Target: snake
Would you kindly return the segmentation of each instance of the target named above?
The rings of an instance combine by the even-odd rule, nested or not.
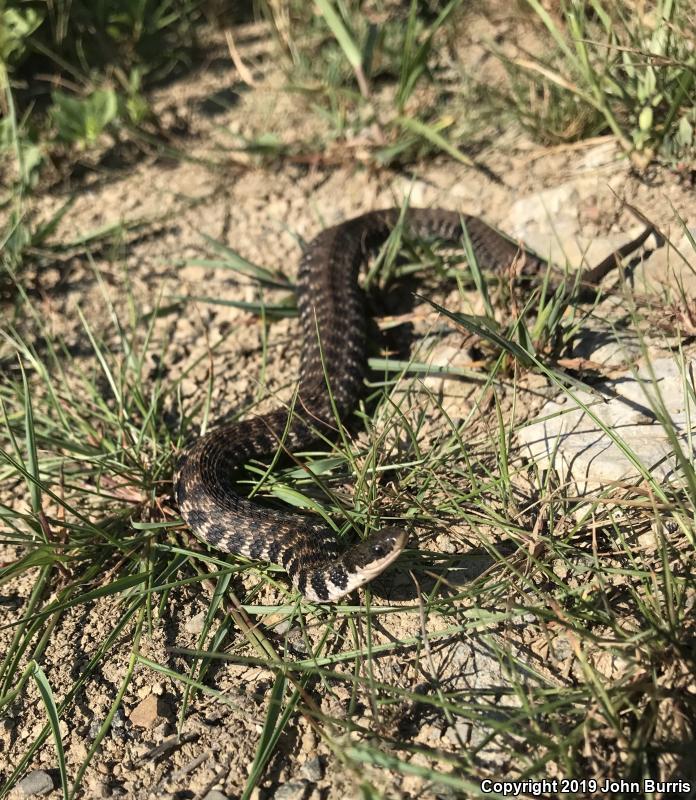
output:
[[[237,490],[234,476],[248,461],[306,449],[327,437],[336,438],[338,423],[352,412],[361,395],[366,372],[367,318],[364,295],[359,285],[359,270],[386,241],[398,225],[412,238],[433,239],[450,246],[461,246],[464,227],[479,267],[499,271],[516,264],[518,275],[537,275],[548,267],[548,262],[477,217],[441,208],[392,208],[368,212],[322,230],[307,246],[300,260],[296,290],[301,342],[299,379],[292,402],[264,414],[212,427],[183,450],[175,469],[174,494],[182,518],[197,538],[220,551],[281,566],[302,596],[312,603],[334,603],[377,577],[397,559],[408,542],[409,532],[404,526],[387,525],[345,549],[327,523],[307,514],[293,513],[262,505]],[[597,292],[599,281],[625,257],[641,246],[655,229],[649,224],[642,234],[590,269],[583,269],[575,279],[574,290]]]

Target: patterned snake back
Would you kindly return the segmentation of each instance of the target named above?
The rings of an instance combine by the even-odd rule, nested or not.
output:
[[[405,529],[386,527],[342,553],[333,531],[309,517],[268,509],[236,493],[233,474],[247,461],[271,455],[281,448],[289,452],[309,447],[323,436],[336,436],[336,418],[344,418],[352,411],[360,395],[366,368],[366,314],[357,276],[362,264],[388,237],[401,218],[399,208],[367,213],[322,231],[310,244],[301,260],[298,282],[298,302],[302,340],[299,385],[292,408],[281,407],[267,414],[217,427],[195,441],[180,457],[175,477],[175,494],[182,517],[196,535],[219,550],[282,565],[299,591],[312,602],[333,602],[373,579],[396,559],[408,541]],[[403,215],[405,230],[412,236],[438,239],[450,244],[459,244],[464,222],[480,267],[502,270],[521,254],[519,246],[479,219],[444,209],[410,209]],[[581,288],[593,288],[622,258],[637,249],[654,230],[650,228],[593,269],[582,272],[579,281]],[[546,268],[545,260],[525,252],[522,271],[532,275]]]

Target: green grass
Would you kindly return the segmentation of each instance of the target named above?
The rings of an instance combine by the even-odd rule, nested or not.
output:
[[[636,167],[644,170],[655,158],[671,164],[690,161],[694,154],[696,121],[696,28],[689,0],[661,0],[641,13],[624,0],[594,0],[564,4],[556,15],[536,0],[524,0],[517,11],[526,25],[518,39],[511,37],[521,53],[511,57],[505,44],[487,43],[508,70],[508,85],[488,85],[470,74],[466,64],[455,63],[457,82],[444,78],[453,59],[448,48],[467,28],[470,10],[458,0],[439,5],[437,12],[428,13],[425,4],[412,0],[408,11],[378,3],[366,14],[359,3],[324,0],[315,7],[287,0],[261,5],[275,30],[279,48],[286,55],[289,89],[307,98],[313,111],[326,118],[335,138],[350,143],[370,128],[372,158],[381,164],[407,164],[427,154],[443,153],[472,165],[467,148],[494,134],[495,126],[513,118],[541,142],[562,143],[609,133],[614,136]],[[545,57],[525,52],[524,31],[534,28]]]
[[[634,4],[616,0],[591,0],[587,2],[565,4],[558,15],[551,15],[538,0],[525,1],[551,39],[551,54],[542,58],[531,54],[511,59],[503,57],[511,77],[508,101],[512,103],[519,120],[536,135],[555,142],[584,138],[604,131],[612,134],[637,167],[643,169],[657,157],[669,163],[693,160],[696,142],[696,27],[692,3],[685,0],[662,0],[638,11]]]
[[[457,25],[465,5],[461,0],[452,0],[435,7],[413,0],[405,8],[379,2],[367,10],[355,1],[336,3],[331,0],[323,0],[315,6],[291,0],[269,2],[263,1],[259,6],[272,27],[288,80],[287,90],[307,106],[309,112],[325,123],[325,142],[300,139],[283,147],[278,143],[273,153],[295,156],[329,148],[337,153],[351,151],[355,143],[367,150],[369,161],[382,165],[408,164],[430,154],[443,152],[470,166],[474,160],[451,137],[477,126],[477,116],[471,111],[468,119],[457,119],[445,105],[453,89],[451,82],[439,76],[439,58],[457,32]]]
[[[558,14],[549,14],[537,0],[521,1],[521,21],[533,27],[547,57],[525,52],[522,34],[517,55],[510,55],[504,44],[487,43],[509,71],[507,85],[489,85],[454,53],[474,11],[460,0],[435,5],[413,0],[409,4],[324,0],[315,4],[286,0],[260,0],[256,13],[268,21],[287,77],[286,89],[317,123],[291,142],[271,131],[238,136],[234,146],[262,159],[356,158],[380,166],[404,166],[438,153],[472,166],[476,162],[473,154],[514,120],[542,143],[563,143],[604,134],[613,135],[638,169],[657,159],[672,165],[689,164],[695,152],[696,103],[694,19],[689,0],[661,0],[641,16],[624,0],[595,0],[565,4]],[[0,123],[0,150],[19,142],[32,183],[54,153],[78,153],[104,144],[107,132],[115,140],[133,138],[152,147],[163,147],[160,127],[148,104],[149,88],[194,65],[199,29],[206,22],[233,30],[237,21],[250,18],[246,6],[218,19],[215,8],[200,0],[150,0],[115,9],[110,1],[91,4],[58,2],[48,10],[13,0],[1,12],[6,31],[0,42],[0,82],[5,93],[11,87],[18,107],[15,124],[8,117]]]
[[[50,5],[7,0],[0,11],[0,86],[4,92],[10,84],[21,99],[22,117],[47,108],[56,119],[59,138],[78,143],[91,142],[102,128],[119,114],[134,122],[147,110],[139,90],[167,77],[190,64],[196,43],[196,28],[202,20],[202,3],[198,0],[147,0],[117,4],[107,0],[66,2],[61,0]],[[88,119],[90,115],[95,128],[91,130],[76,129],[69,124],[69,117]],[[113,105],[110,111],[93,109],[100,95]],[[39,114],[33,116],[33,124],[39,124]]]
[[[411,597],[387,604],[370,590],[333,607],[313,606],[298,597],[279,568],[207,551],[183,529],[170,499],[173,452],[204,420],[228,409],[210,408],[210,392],[182,405],[178,388],[195,363],[186,364],[178,378],[165,379],[146,365],[169,360],[170,337],[158,325],[158,310],[143,316],[127,282],[122,286],[130,313],[118,312],[105,288],[101,313],[81,314],[82,338],[91,351],[78,359],[48,329],[32,298],[17,285],[20,328],[4,325],[0,344],[2,431],[1,484],[12,489],[12,503],[0,507],[4,544],[20,548],[17,559],[2,566],[0,584],[9,587],[31,574],[33,589],[17,622],[2,625],[12,636],[0,666],[0,707],[22,717],[31,705],[31,678],[43,695],[47,722],[14,759],[0,794],[5,796],[51,736],[55,740],[64,796],[73,797],[128,693],[135,671],[145,670],[179,697],[179,726],[202,694],[232,713],[245,713],[236,696],[215,687],[207,678],[214,665],[258,665],[272,676],[272,689],[256,701],[264,720],[242,797],[262,781],[283,736],[301,718],[307,722],[348,775],[361,776],[364,796],[378,796],[389,775],[418,776],[430,790],[480,796],[480,779],[501,777],[486,755],[494,748],[510,776],[542,778],[551,766],[566,778],[656,777],[656,764],[676,764],[693,732],[693,554],[696,501],[693,458],[682,456],[685,489],[661,487],[642,464],[643,480],[621,490],[600,492],[582,504],[551,474],[536,473],[515,450],[515,431],[525,423],[526,378],[541,372],[576,404],[574,384],[556,364],[566,327],[577,321],[544,311],[540,292],[518,318],[495,290],[494,275],[463,273],[447,258],[437,268],[459,280],[462,303],[485,291],[494,321],[441,309],[442,319],[476,332],[487,354],[463,419],[450,418],[436,391],[422,380],[429,348],[445,333],[439,324],[403,364],[375,356],[368,392],[353,421],[353,434],[296,456],[310,471],[291,464],[269,471],[252,463],[243,481],[258,494],[311,508],[328,518],[347,541],[388,520],[405,521],[417,534],[399,565]],[[131,650],[86,756],[77,764],[62,755],[59,720],[70,716],[118,642]],[[107,623],[102,639],[68,684],[52,685],[51,642],[75,611],[89,612],[100,598],[112,598],[120,613]],[[142,638],[169,620],[170,600],[194,588],[207,615],[195,648],[173,645],[168,664],[149,657]],[[432,247],[415,243],[403,251],[398,233],[383,250],[381,273],[398,280],[413,274],[416,262],[439,258]],[[285,278],[214,247],[222,265],[258,280],[265,304],[288,293]],[[498,673],[480,683],[467,683],[447,661],[470,645]],[[535,350],[521,328],[538,317],[555,327],[539,335],[548,346]],[[439,745],[414,736],[424,719],[452,732]],[[303,656],[292,641],[270,633],[282,622],[301,632]],[[635,538],[655,524],[656,548],[642,551]],[[340,690],[348,703],[340,713],[322,702]],[[454,552],[439,552],[434,538],[444,534]],[[669,426],[658,399],[653,401],[661,425]],[[694,400],[692,377],[685,373],[685,392]],[[213,359],[224,340],[209,343]],[[434,436],[428,420],[440,420]],[[180,313],[192,313],[181,299]]]
[[[662,487],[640,462],[636,484],[580,499],[551,472],[541,472],[520,457],[515,435],[527,422],[530,387],[541,375],[575,407],[587,376],[563,368],[567,346],[595,311],[546,282],[515,303],[507,278],[459,267],[458,254],[442,254],[434,243],[404,241],[398,228],[367,273],[371,288],[427,273],[418,291],[428,299],[445,278],[459,291],[455,302],[434,304],[440,318],[407,359],[373,351],[367,394],[337,442],[323,441],[292,463],[248,464],[241,485],[269,500],[311,509],[328,520],[347,543],[386,522],[401,521],[415,531],[399,567],[408,596],[388,604],[373,588],[334,607],[313,606],[297,596],[280,568],[208,551],[183,528],[171,498],[172,459],[185,440],[225,411],[248,416],[264,398],[277,319],[295,315],[292,280],[208,238],[209,257],[186,264],[226,271],[257,287],[252,303],[224,297],[165,297],[147,315],[125,276],[112,294],[96,266],[109,259],[121,269],[128,224],[117,222],[67,241],[59,231],[70,200],[42,225],[34,222],[31,205],[46,140],[36,137],[28,107],[15,108],[17,93],[7,90],[1,140],[14,160],[16,179],[3,197],[0,351],[0,544],[18,552],[0,566],[0,587],[32,585],[17,620],[0,622],[8,643],[0,659],[0,717],[23,721],[41,709],[44,721],[0,768],[3,798],[44,751],[52,752],[65,798],[77,795],[123,709],[134,704],[136,675],[163,682],[178,701],[177,731],[203,700],[234,717],[250,714],[238,694],[219,687],[219,669],[257,666],[269,679],[267,691],[248,691],[259,721],[254,756],[239,792],[245,798],[276,774],[274,766],[301,721],[312,729],[335,765],[370,797],[379,797],[398,775],[420,779],[423,792],[480,796],[480,779],[507,777],[648,778],[679,764],[695,734],[693,582],[696,498],[693,457],[679,455],[683,487]],[[262,3],[286,57],[288,88],[329,123],[330,140],[343,147],[366,129],[377,133],[367,148],[370,164],[406,164],[435,153],[464,163],[479,108],[462,89],[462,114],[452,112],[452,91],[464,85],[440,74],[441,49],[467,20],[463,3],[375,5],[377,17],[359,13],[357,3],[323,1],[315,8],[299,2]],[[647,29],[619,4],[569,5],[562,18],[550,18],[529,1],[560,53],[550,62],[511,63],[506,111],[547,142],[611,131],[636,162],[689,157],[693,99],[686,8],[676,0],[656,5],[671,23]],[[139,74],[155,79],[178,67],[162,47],[155,8],[169,36],[188,35],[197,4],[146,3],[147,17],[109,32],[131,56],[110,84],[93,51],[80,66],[80,92],[53,97],[52,136],[86,148],[127,114],[122,103],[146,96]],[[254,398],[238,409],[213,405],[213,372],[193,400],[183,401],[182,383],[203,363],[234,346],[236,326],[169,376],[155,365],[174,363],[171,337],[163,322],[169,314],[194,315],[193,300],[231,304],[261,318]],[[28,278],[43,267],[78,255],[92,261],[102,304],[76,311],[81,354],[55,333]],[[115,607],[92,651],[65,679],[52,659],[52,647],[79,615],[100,614],[104,599]],[[79,758],[64,748],[60,723],[77,716],[117,652],[121,660],[117,678],[106,681],[110,695]],[[154,658],[147,642],[176,618],[183,597],[206,611],[194,646],[171,645],[167,659]],[[474,366],[430,365],[429,352],[452,327],[474,335],[481,355]],[[466,408],[455,418],[426,376],[452,375],[472,381]],[[29,63],[29,44],[63,70],[52,42],[34,45],[31,19],[14,50],[2,54],[14,71]],[[254,145],[264,157],[302,154],[317,142],[278,146],[263,136]],[[694,324],[687,296],[666,297],[685,326]],[[80,27],[71,32],[61,57],[74,70]],[[660,426],[671,429],[658,393],[650,399]],[[424,724],[447,732],[439,741],[417,737]],[[160,47],[161,62],[137,48],[146,39]],[[638,329],[642,312],[626,302],[626,321]],[[64,29],[68,5],[56,5],[55,32]],[[473,296],[480,298],[483,316],[463,312]],[[684,372],[684,394],[694,400],[693,376]],[[655,547],[636,545],[654,525]],[[617,433],[607,431],[619,447],[632,455]]]

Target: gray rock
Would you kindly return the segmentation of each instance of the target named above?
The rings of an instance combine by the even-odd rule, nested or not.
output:
[[[308,759],[306,763],[301,767],[300,773],[302,777],[313,783],[319,782],[323,777],[323,767],[319,757],[315,755],[315,757]]]
[[[636,269],[633,280],[638,291],[662,293],[666,287],[671,288],[673,297],[679,298],[682,288],[687,298],[696,299],[696,251],[689,240],[686,231],[681,236],[677,234],[671,237],[672,243],[654,251],[648,259]],[[696,239],[696,225],[688,229],[692,238]]]
[[[288,781],[277,789],[274,795],[274,800],[304,800],[309,785],[307,781],[303,780],[299,781]]]
[[[604,403],[601,396],[582,391],[573,391],[578,401],[590,409],[596,420],[570,398],[563,396],[546,404],[540,411],[537,422],[519,430],[519,439],[534,460],[544,469],[553,463],[562,480],[572,482],[580,494],[619,481],[635,480],[641,474],[626,450],[658,481],[680,483],[679,467],[668,432],[656,420],[652,407],[656,402],[658,391],[683,452],[689,455],[688,426],[696,417],[696,409],[684,389],[684,377],[675,360],[661,357],[652,361],[652,368],[643,365],[636,375],[609,381],[595,389],[609,401]],[[686,367],[687,383],[690,369],[696,369],[696,360]]]
[[[193,617],[186,621],[184,627],[187,632],[196,635],[200,634],[203,630],[205,620],[206,612],[200,612]]]
[[[229,800],[229,798],[222,792],[216,789],[212,789],[205,795],[204,800]]]
[[[43,770],[34,770],[29,773],[19,782],[18,787],[24,795],[28,796],[43,795],[53,790],[54,786],[51,776]]]

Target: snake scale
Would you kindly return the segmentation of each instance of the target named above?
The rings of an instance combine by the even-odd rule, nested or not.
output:
[[[451,245],[460,244],[464,223],[477,261],[482,268],[503,270],[522,254],[518,245],[478,218],[443,209],[408,209],[402,217],[402,210],[394,208],[364,214],[322,231],[308,246],[300,262],[297,292],[302,341],[299,383],[292,407],[280,407],[265,415],[221,425],[194,441],[179,458],[174,481],[176,499],[183,519],[197,536],[218,550],[279,564],[285,569],[295,587],[311,602],[334,602],[377,576],[397,558],[409,537],[404,529],[389,525],[343,552],[332,530],[310,517],[266,508],[237,493],[234,486],[234,473],[247,461],[272,455],[280,448],[288,452],[311,447],[320,437],[336,435],[336,418],[345,418],[353,409],[361,393],[366,367],[366,313],[358,279],[360,266],[384,243],[400,220],[411,237],[435,238]],[[630,242],[593,269],[582,271],[578,283],[582,289],[592,289],[621,259],[638,248],[654,230],[649,226],[638,238]],[[547,261],[526,251],[522,260],[522,273],[532,275],[546,269]]]

